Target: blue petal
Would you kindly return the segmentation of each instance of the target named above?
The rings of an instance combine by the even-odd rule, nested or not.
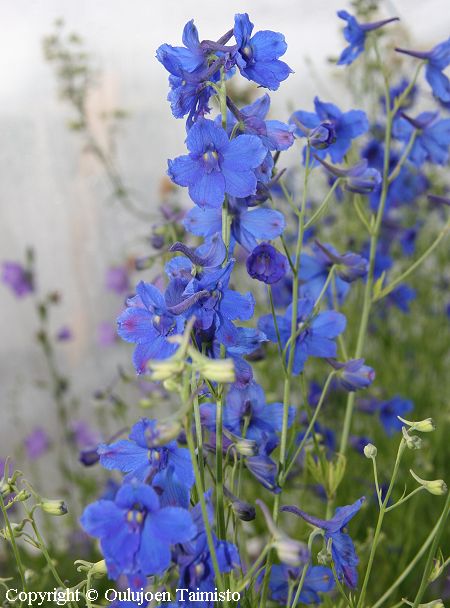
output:
[[[201,118],[199,118],[189,131],[186,140],[186,144],[190,152],[197,154],[202,154],[212,146],[219,151],[223,149],[226,150],[229,144],[229,140],[227,134],[223,128],[217,125],[214,121]]]
[[[282,213],[278,211],[270,209],[259,208],[253,211],[247,211],[241,214],[240,221],[241,226],[257,239],[268,240],[272,240],[281,235],[285,227],[285,219]]]
[[[123,512],[113,501],[107,500],[100,500],[87,506],[84,511],[80,519],[82,526],[87,533],[98,538],[109,535],[121,525],[124,519]]]
[[[429,63],[426,68],[426,78],[432,89],[434,95],[438,98],[443,102],[446,103],[450,102],[450,82],[447,76],[441,71]]]
[[[173,182],[181,186],[189,186],[197,181],[202,176],[202,168],[200,162],[191,158],[189,155],[183,155],[178,157],[173,160],[168,159],[168,174]]]
[[[210,173],[205,173],[193,184],[189,186],[189,195],[194,202],[201,207],[220,207],[224,199],[225,191],[225,182],[224,175],[215,171]]]
[[[259,31],[251,38],[251,44],[255,61],[261,62],[265,62],[277,59],[285,53],[288,48],[283,35],[269,30],[264,31]]]
[[[253,316],[255,301],[253,296],[251,293],[241,294],[233,290],[227,289],[224,293],[223,297],[220,303],[220,310],[223,315],[229,319],[249,320]]]
[[[117,320],[118,334],[123,340],[135,343],[146,343],[160,337],[153,325],[153,314],[143,308],[133,307],[129,307],[123,311]]]
[[[157,336],[152,342],[138,344],[133,354],[133,363],[138,373],[143,373],[149,360],[154,359],[163,359],[167,358],[173,354],[177,348],[177,345],[168,343],[165,338],[161,336]]]
[[[325,312],[319,313],[312,323],[313,332],[316,337],[316,335],[328,338],[334,338],[344,331],[346,326],[346,319],[343,314],[333,311],[327,311]]]
[[[286,79],[292,71],[286,63],[277,59],[264,62],[260,61],[242,70],[242,75],[251,80],[271,90],[276,90],[279,88],[280,82]]]
[[[136,289],[137,294],[140,298],[145,307],[152,312],[156,311],[160,314],[165,311],[165,301],[163,296],[161,293],[154,285],[140,281],[137,286]]]
[[[186,230],[198,236],[208,237],[222,230],[222,214],[220,208],[206,208],[202,209],[198,207],[193,207],[187,214],[184,219],[183,224]]]
[[[266,157],[267,151],[258,136],[242,134],[231,141],[229,146],[223,155],[223,160],[221,164],[221,168],[231,171],[245,171],[258,167]]]
[[[243,14],[236,14],[234,20],[234,35],[237,43],[240,48],[245,46],[250,38],[253,28],[253,24],[249,19],[247,12]]]
[[[147,454],[149,449],[142,447],[131,441],[125,440],[121,440],[111,444],[99,444],[97,451],[100,457],[100,461],[103,467],[110,470],[116,469],[126,473],[133,471],[141,466],[149,464]]]
[[[183,30],[182,39],[184,45],[193,51],[196,51],[200,45],[198,32],[196,26],[194,25],[194,21],[193,19],[186,23]]]
[[[193,522],[191,514],[185,509],[178,507],[165,507],[154,513],[147,516],[151,523],[145,526],[145,534],[152,533],[154,537],[163,542],[169,544],[182,543],[191,540],[197,533],[197,529]]]
[[[142,572],[147,575],[154,575],[161,574],[170,566],[171,558],[170,545],[162,539],[161,541],[155,533],[155,527],[153,523],[154,513],[147,515],[141,537],[140,547],[137,556],[138,564]]]

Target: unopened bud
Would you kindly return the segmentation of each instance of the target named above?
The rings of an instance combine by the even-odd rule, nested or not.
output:
[[[152,446],[160,446],[168,443],[173,440],[177,438],[181,430],[181,424],[179,420],[167,420],[169,421],[159,422],[157,425],[153,436],[152,437]]]
[[[412,469],[409,470],[414,479],[430,493],[436,495],[443,495],[447,493],[447,486],[444,480],[440,479],[428,481],[423,479],[416,475]]]
[[[423,420],[419,421],[409,421],[402,418],[398,415],[398,419],[405,424],[410,427],[410,430],[421,432],[433,432],[436,428],[435,424],[432,418],[427,418]]]
[[[14,502],[22,502],[30,498],[31,494],[27,491],[23,489],[23,490],[16,494],[14,498]]]
[[[107,574],[107,569],[105,560],[101,560],[93,564],[91,570],[90,568],[90,573],[93,575],[102,576]]]
[[[224,488],[224,492],[228,499],[230,500],[233,511],[238,518],[243,521],[251,521],[255,519],[256,515],[256,511],[254,506],[246,502],[239,499],[235,496],[226,488]]]
[[[403,437],[408,448],[408,449],[415,450],[421,449],[422,445],[422,440],[417,436],[413,435],[409,435],[405,427],[402,428]]]
[[[175,356],[165,360],[152,360],[148,362],[148,367],[151,372],[151,379],[157,381],[161,381],[170,379],[174,376],[181,374],[184,368],[185,363],[184,360]]]
[[[193,368],[199,372],[203,377],[213,382],[224,383],[230,383],[235,381],[235,375],[234,364],[232,359],[211,359],[199,353],[194,348],[189,348],[189,355],[191,356]]]
[[[376,446],[370,443],[364,447],[364,455],[369,459],[375,459],[377,455],[377,450]]]
[[[68,513],[68,508],[63,500],[45,500],[40,503],[40,507],[41,507],[43,511],[49,514],[57,516],[64,515]]]
[[[10,527],[6,526],[6,527],[0,530],[0,536],[6,540],[11,540],[11,536],[10,529],[13,537],[17,537],[21,536],[21,534],[26,522],[24,519],[20,524],[10,522]]]
[[[443,573],[445,566],[445,562],[442,555],[439,558],[434,560],[434,565],[432,570],[429,575],[428,579],[429,583],[434,582]]]

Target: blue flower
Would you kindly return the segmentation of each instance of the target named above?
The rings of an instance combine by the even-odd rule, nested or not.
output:
[[[368,32],[375,30],[391,22],[399,20],[396,18],[392,18],[371,23],[360,24],[356,18],[344,10],[339,10],[337,14],[339,18],[347,22],[347,24],[343,31],[346,41],[349,42],[349,46],[344,49],[337,63],[339,65],[349,65],[364,51],[366,36]]]
[[[5,285],[9,286],[17,298],[21,298],[29,294],[34,292],[34,279],[30,270],[28,270],[19,263],[10,261],[6,261],[2,263],[2,281]]]
[[[445,68],[450,64],[450,37],[449,39],[435,46],[431,51],[425,52],[421,52],[396,48],[396,51],[427,61],[425,72],[426,79],[430,85],[435,96],[441,101],[445,103],[450,102],[450,80],[444,73]]]
[[[376,168],[369,167],[366,158],[360,161],[354,165],[346,169],[333,166],[326,162],[315,153],[313,153],[313,157],[332,175],[339,178],[344,179],[344,187],[347,191],[364,194],[369,194],[377,191],[382,181],[380,172]]]
[[[278,282],[286,275],[288,268],[287,258],[275,249],[274,247],[267,243],[263,243],[254,248],[247,260],[246,265],[248,274],[253,278],[268,284],[273,284]]]
[[[260,31],[252,36],[253,25],[250,21],[247,13],[235,15],[234,35],[237,43],[237,50],[235,56],[236,63],[241,73],[245,78],[271,90],[278,90],[281,81],[285,80],[292,71],[287,64],[278,59],[287,51],[287,45],[282,34],[271,31]]]
[[[364,359],[351,359],[344,363],[330,360],[328,361],[337,372],[339,383],[344,389],[350,392],[366,388],[371,385],[375,378],[375,371],[371,367],[364,364]]]
[[[222,205],[226,193],[232,196],[243,197],[256,193],[257,179],[254,170],[262,163],[267,153],[266,149],[258,137],[251,135],[242,135],[230,141],[226,132],[212,121],[200,118],[189,131],[186,140],[189,154],[168,161],[168,173],[170,177],[176,184],[188,187],[191,199],[201,207],[218,207]]]
[[[412,401],[397,395],[390,399],[385,401],[380,401],[376,399],[371,399],[367,401],[361,401],[360,405],[360,409],[367,413],[378,413],[380,421],[387,435],[391,436],[396,432],[400,432],[403,425],[397,416],[404,416],[413,409],[414,405]]]
[[[101,550],[105,558],[110,578],[117,579],[121,574],[132,576],[137,574],[150,575],[162,574],[171,564],[171,545],[189,541],[197,533],[190,512],[179,507],[167,507],[161,508],[158,496],[154,489],[143,483],[124,484],[113,500],[100,500],[91,504],[85,509],[81,519],[82,526],[90,535],[100,539]]]
[[[314,300],[304,298],[299,300],[296,323],[297,329],[297,336],[295,340],[295,350],[293,368],[294,374],[298,374],[303,370],[306,360],[311,356],[326,358],[335,358],[337,351],[334,339],[345,330],[346,319],[343,314],[333,311],[325,311],[313,316]],[[277,316],[277,321],[281,342],[284,348],[291,336],[291,327],[292,305],[290,305],[283,317]],[[266,315],[259,319],[258,326],[272,342],[277,342],[277,335],[274,325],[272,315]],[[287,357],[288,359],[290,347],[288,347]]]
[[[415,290],[409,286],[405,284],[401,284],[391,292],[387,295],[387,304],[392,305],[396,307],[401,311],[405,313],[409,313],[410,309],[411,302],[415,299],[417,294]]]
[[[306,604],[317,604],[322,602],[318,593],[327,593],[334,589],[335,585],[332,570],[324,566],[313,566],[308,568],[299,597],[300,602]],[[271,574],[269,584],[272,599],[284,605],[287,603],[289,595],[289,583],[300,580],[302,569],[277,564],[272,566]],[[292,595],[296,596],[297,586],[294,585]]]
[[[320,528],[324,530],[324,538],[326,544],[331,538],[332,544],[332,557],[338,579],[345,582],[348,587],[352,589],[356,587],[358,576],[357,572],[358,558],[352,541],[349,535],[343,531],[343,530],[360,509],[365,499],[364,496],[351,505],[337,508],[334,517],[328,520],[323,520],[309,515],[295,506],[286,506],[282,507],[283,511],[291,512],[299,516],[312,525]]]
[[[253,381],[243,388],[233,386],[228,392],[223,413],[223,426],[237,436],[243,436],[245,431],[245,438],[260,442],[266,437],[282,431],[283,411],[283,403],[266,404],[264,391],[260,385]],[[216,405],[212,403],[203,403],[201,407],[202,421],[208,429],[215,430],[216,418]],[[295,414],[294,409],[289,407],[288,426],[292,424]]]
[[[177,345],[171,343],[166,339],[175,334],[182,333],[184,326],[184,319],[171,313],[164,297],[155,286],[141,281],[136,288],[137,295],[127,301],[128,308],[123,311],[117,320],[118,334],[123,340],[137,344],[133,356],[133,362],[138,373],[144,373],[147,362],[151,359],[164,359],[169,357],[177,350]]]
[[[271,209],[261,207],[251,210],[244,199],[230,198],[228,207],[231,218],[231,237],[250,253],[257,245],[259,240],[272,240],[281,235],[285,227],[285,219],[281,212]],[[222,224],[222,213],[220,208],[209,209],[209,208],[202,209],[195,207],[187,213],[183,223],[187,230],[198,236],[208,237],[217,232],[221,232]]]
[[[124,480],[131,480],[136,479],[141,482],[149,483],[159,491],[161,501],[163,505],[169,504],[180,505],[187,508],[189,501],[189,493],[194,481],[193,469],[189,451],[185,448],[179,448],[175,440],[161,446],[157,421],[144,418],[133,426],[129,436],[129,440],[120,440],[111,444],[100,444],[97,449],[102,466],[110,470],[116,469],[128,474]]]
[[[346,154],[350,149],[353,140],[367,132],[369,128],[369,123],[365,112],[358,110],[353,110],[344,113],[334,104],[321,102],[317,96],[314,100],[315,113],[300,111],[294,112],[289,122],[297,126],[296,135],[303,138],[306,134],[305,129],[314,129],[324,123],[328,123],[332,126],[334,131],[335,141],[325,148],[317,150],[316,154],[322,158],[329,154],[333,163],[337,163],[342,162]]]
[[[412,147],[407,158],[415,165],[420,166],[425,162],[427,162],[444,165],[448,162],[449,154],[448,150],[450,145],[450,119],[438,120],[438,113],[428,112],[423,112],[413,119],[403,113],[394,123],[393,135],[402,141],[408,142],[415,129],[419,130]]]
[[[335,248],[329,245],[323,245],[320,241],[316,240],[315,242],[319,251],[322,253],[322,259],[325,258],[328,262],[330,266],[335,264],[337,276],[345,282],[349,283],[353,282],[359,278],[364,278],[367,274],[369,264],[367,259],[360,255],[351,252],[347,252],[344,254],[339,254]]]
[[[265,120],[270,108],[270,98],[268,94],[264,95],[251,104],[239,109],[234,104],[230,99],[227,104],[233,109],[227,111],[227,131],[231,137],[232,130],[239,132],[258,136],[266,147],[268,151],[281,151],[286,150],[294,144],[294,126],[286,124],[277,120]],[[220,116],[215,121],[222,120]]]
[[[212,560],[208,545],[200,504],[199,502],[191,511],[197,533],[191,541],[178,547],[175,552],[175,560],[179,567],[180,573],[178,587],[195,591],[213,592],[216,588],[215,574]],[[220,540],[212,532],[212,536],[220,572],[224,573],[230,572],[241,564],[236,546],[226,541]],[[214,517],[211,501],[211,493],[209,490],[205,495],[209,523],[212,524]],[[206,608],[213,608],[213,602],[207,602],[200,604]],[[192,606],[188,602],[186,606]]]

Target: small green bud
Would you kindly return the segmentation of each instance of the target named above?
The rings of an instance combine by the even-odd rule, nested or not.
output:
[[[434,565],[432,571],[431,571],[428,579],[429,583],[434,582],[443,573],[445,566],[445,561],[443,557],[442,552],[440,552],[440,557],[434,560]]]
[[[398,419],[405,424],[410,427],[410,430],[421,432],[433,432],[436,428],[435,424],[432,418],[427,418],[423,420],[419,421],[409,421],[402,418],[398,415]]]
[[[185,361],[175,356],[165,360],[149,360],[148,367],[151,373],[151,379],[161,381],[170,379],[174,376],[181,374],[184,368]]]
[[[188,348],[188,353],[192,360],[192,366],[197,371],[205,378],[214,382],[223,383],[234,382],[235,378],[234,364],[232,359],[211,359],[201,354],[193,348]]]
[[[422,445],[422,440],[417,436],[413,435],[409,435],[405,427],[402,427],[402,429],[403,437],[405,441],[408,448],[408,449],[415,450],[421,449]]]
[[[10,526],[12,533],[12,537],[17,537],[21,536],[21,534],[26,522],[25,520],[18,524],[10,521]],[[9,527],[7,526],[0,530],[0,536],[6,540],[11,540],[11,536]]]
[[[31,494],[25,490],[24,489],[19,492],[19,494],[18,492],[14,498],[14,502],[22,502],[30,498]]]
[[[64,515],[68,513],[68,508],[63,500],[43,500],[39,505],[43,511],[47,513],[52,515],[59,516]]]
[[[364,455],[369,459],[375,459],[377,455],[377,447],[370,443],[364,447]]]
[[[440,479],[428,481],[423,479],[416,475],[412,469],[409,470],[414,479],[421,485],[430,493],[436,495],[443,495],[447,493],[447,486],[444,480]]]
[[[168,420],[166,421],[160,422],[157,424],[156,431],[152,439],[152,445],[157,446],[164,445],[173,440],[177,438],[181,430],[181,422],[178,420]]]
[[[101,577],[107,574],[107,569],[106,564],[104,559],[93,564],[90,570],[90,571],[92,575]]]

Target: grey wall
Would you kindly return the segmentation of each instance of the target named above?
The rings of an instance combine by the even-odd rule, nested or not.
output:
[[[91,112],[121,105],[132,113],[119,139],[120,163],[129,183],[138,189],[151,209],[157,204],[158,180],[165,170],[167,159],[183,151],[184,123],[172,119],[167,101],[167,75],[154,57],[155,48],[163,42],[179,44],[184,23],[194,16],[201,37],[216,38],[231,26],[234,13],[248,11],[257,28],[283,31],[290,46],[285,58],[295,72],[273,97],[273,107],[278,116],[287,116],[290,99],[299,107],[309,108],[315,91],[342,102],[342,93],[324,63],[327,56],[341,52],[343,41],[334,12],[350,5],[344,0],[259,0],[215,2],[208,0],[127,0],[3,0],[0,5],[0,142],[0,260],[19,258],[28,243],[38,251],[39,282],[42,289],[59,288],[65,296],[56,321],[69,323],[75,334],[75,341],[60,348],[61,365],[70,366],[86,413],[91,406],[90,393],[107,381],[117,360],[128,358],[124,352],[105,351],[96,346],[95,332],[98,321],[115,317],[120,302],[104,290],[104,276],[107,265],[121,259],[125,251],[140,251],[138,236],[145,231],[107,200],[108,189],[98,165],[89,157],[80,153],[79,139],[64,128],[68,112],[56,98],[53,74],[42,58],[40,44],[55,18],[62,16],[70,27],[83,35],[97,59],[104,76],[92,100]],[[25,387],[43,373],[42,364],[30,339],[35,326],[31,300],[17,303],[7,290],[0,286],[0,383],[2,418],[0,424],[0,457],[8,452],[16,440],[37,424],[47,423],[53,429],[50,406],[42,391]],[[383,3],[385,15],[399,14],[418,48],[428,48],[449,35],[448,0],[395,0]],[[305,57],[312,58],[320,83],[314,82],[305,64]]]

